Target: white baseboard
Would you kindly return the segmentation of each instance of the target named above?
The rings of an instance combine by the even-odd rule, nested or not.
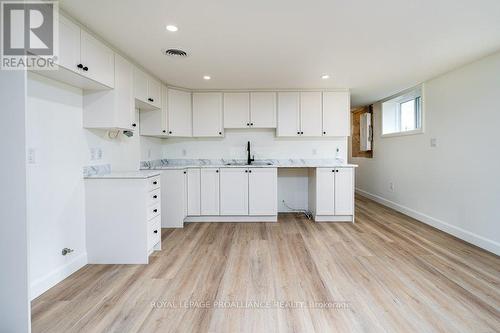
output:
[[[317,222],[353,222],[353,216],[351,215],[346,216],[328,215],[315,215],[314,217],[314,221]]]
[[[192,222],[277,222],[277,215],[272,215],[268,216],[190,216],[186,217],[184,221],[187,223]]]
[[[485,250],[493,253],[500,256],[500,243],[494,241],[443,221],[437,219],[422,213],[379,196],[360,189],[356,187],[356,193],[397,211],[438,229],[454,236],[460,239],[477,246]]]
[[[64,265],[50,272],[44,276],[39,278],[31,283],[30,292],[30,299],[32,300],[44,293],[46,291],[54,286],[87,264],[87,253],[83,253],[78,256],[74,257],[71,261]]]

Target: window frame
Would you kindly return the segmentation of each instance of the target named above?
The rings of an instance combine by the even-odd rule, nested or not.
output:
[[[380,137],[383,138],[412,135],[424,133],[424,84],[406,90],[380,101],[381,122],[380,123]],[[392,101],[397,103],[396,119],[399,129],[397,132],[383,134],[384,127],[384,112],[383,103]],[[401,131],[401,104],[405,103],[412,100],[415,100],[415,124],[417,128],[409,131]]]

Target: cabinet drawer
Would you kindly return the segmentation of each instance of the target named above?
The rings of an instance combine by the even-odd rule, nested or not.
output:
[[[147,214],[147,219],[150,220],[160,215],[160,203],[156,203],[156,204],[151,206],[146,209],[148,209]]]
[[[160,176],[156,176],[148,179],[149,185],[149,191],[151,191],[160,188]]]
[[[155,245],[161,240],[161,216],[160,218],[159,216],[154,219],[153,220],[148,222],[148,238],[147,236],[148,244],[148,249],[150,249]]]
[[[149,207],[156,204],[160,202],[160,197],[161,189],[159,188],[157,189],[156,189],[147,193],[148,199],[148,207]]]

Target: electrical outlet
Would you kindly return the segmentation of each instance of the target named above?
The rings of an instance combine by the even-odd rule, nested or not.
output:
[[[97,160],[101,160],[103,156],[103,152],[101,148],[98,148],[97,150],[96,157],[97,155]]]
[[[394,187],[394,183],[393,182],[389,182],[389,190],[390,192],[394,192],[395,188]]]
[[[312,153],[313,155],[317,155],[317,149],[312,149]]]
[[[92,161],[96,160],[96,150],[95,148],[91,148],[90,151],[90,160]]]
[[[29,148],[27,154],[27,163],[30,164],[36,164],[36,149],[34,148]]]
[[[186,156],[187,154],[187,153],[186,149],[182,149],[182,156]]]
[[[437,138],[431,138],[430,141],[430,147],[437,147]]]

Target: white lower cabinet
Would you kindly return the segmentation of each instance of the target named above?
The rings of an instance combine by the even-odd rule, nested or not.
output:
[[[185,217],[187,216],[187,192],[186,188],[187,178],[187,171],[183,169],[175,169],[171,170],[166,170],[162,172],[161,177],[162,202],[161,209],[163,212],[161,226],[167,228],[179,228],[183,227]]]
[[[249,195],[248,202],[248,211],[249,215],[277,215],[277,168],[250,168],[248,175],[248,191]]]
[[[188,216],[201,216],[201,195],[200,191],[201,187],[201,172],[199,168],[191,168],[187,170],[187,204]]]
[[[148,178],[90,178],[85,180],[86,239],[88,263],[93,264],[147,264],[150,253],[161,248],[161,227],[160,222],[162,218],[160,180],[159,175]]]
[[[220,215],[228,215],[235,216],[248,215],[248,168],[220,168]]]
[[[219,215],[219,168],[202,168],[201,171],[200,194],[201,211],[201,215],[208,216]]]
[[[313,171],[312,178],[310,178],[310,194],[313,199],[313,208],[315,215],[320,221],[322,217],[328,216],[333,217],[348,217],[354,215],[354,168],[318,168]]]

